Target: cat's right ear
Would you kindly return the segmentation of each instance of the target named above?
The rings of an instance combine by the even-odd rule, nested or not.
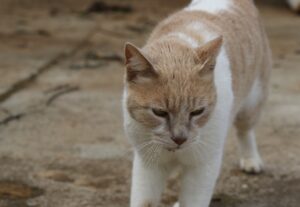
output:
[[[211,40],[203,45],[196,49],[197,58],[196,62],[201,66],[200,68],[200,72],[202,73],[211,74],[215,67],[217,56],[218,56],[222,46],[223,42],[223,38],[224,37],[220,36],[216,38],[212,40]]]
[[[152,80],[158,76],[152,65],[137,47],[130,43],[126,43],[125,46],[125,54],[126,74],[126,78],[127,82],[134,83],[143,83],[148,82]]]

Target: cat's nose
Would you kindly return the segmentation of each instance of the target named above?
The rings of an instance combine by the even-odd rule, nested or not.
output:
[[[183,144],[183,143],[187,141],[187,138],[182,136],[178,137],[172,137],[171,139],[179,146]]]

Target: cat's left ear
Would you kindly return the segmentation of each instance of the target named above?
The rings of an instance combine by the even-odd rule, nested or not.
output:
[[[216,38],[197,48],[196,47],[196,52],[197,56],[196,61],[200,66],[200,69],[201,73],[204,72],[209,72],[213,71],[216,63],[216,60],[219,54],[220,50],[222,46],[223,41],[223,37],[221,36],[220,36]]]

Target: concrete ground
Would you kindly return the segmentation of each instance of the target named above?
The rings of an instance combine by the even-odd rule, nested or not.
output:
[[[128,207],[132,151],[123,134],[121,107],[122,79],[123,81],[122,51],[124,42],[130,41],[142,46],[151,30],[159,20],[187,3],[185,0],[169,1],[149,0],[117,0],[109,1],[109,5],[118,5],[118,7],[90,7],[92,1],[68,0],[41,1],[37,0],[1,0],[0,9],[0,207]],[[222,173],[217,185],[211,207],[271,207],[299,207],[300,199],[300,23],[300,17],[290,12],[284,2],[267,0],[259,6],[271,43],[274,56],[274,67],[271,84],[271,94],[260,124],[257,129],[258,143],[266,165],[265,173],[258,176],[245,175],[238,170],[235,137],[233,131],[229,136]],[[171,179],[162,200],[163,206],[169,206],[176,200],[178,185],[176,181]]]

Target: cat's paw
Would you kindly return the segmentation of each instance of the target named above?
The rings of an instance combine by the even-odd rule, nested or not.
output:
[[[172,206],[175,207],[180,207],[179,202],[177,202]]]
[[[263,168],[263,164],[262,160],[258,157],[256,158],[246,158],[248,159],[242,158],[240,161],[240,166],[241,170],[245,172],[245,173],[252,174],[258,174],[262,172]]]

